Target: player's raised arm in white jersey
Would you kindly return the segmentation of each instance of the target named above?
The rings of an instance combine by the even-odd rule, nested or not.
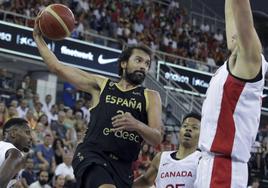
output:
[[[226,31],[227,43],[228,49],[232,52],[231,56],[229,60],[229,67],[232,74],[237,77],[244,79],[251,79],[255,78],[258,74],[260,70],[261,66],[261,55],[262,49],[260,40],[254,27],[253,19],[249,0],[225,0],[225,11]]]

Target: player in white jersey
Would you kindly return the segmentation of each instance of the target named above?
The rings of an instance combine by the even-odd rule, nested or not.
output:
[[[15,179],[13,179],[16,175],[23,167],[23,166],[26,161],[26,155],[23,155],[22,152],[28,152],[32,145],[31,129],[30,128],[27,121],[21,118],[12,118],[5,123],[3,127],[3,133],[4,141],[0,141],[0,188],[8,188],[12,186],[12,184],[16,183]]]
[[[196,170],[198,162],[200,158],[201,154],[197,149],[199,134],[201,117],[199,114],[191,113],[183,117],[183,120],[179,135],[179,149],[176,151],[171,151],[161,152],[156,155],[153,160],[149,168],[145,174],[135,180],[134,183],[133,188],[142,188],[149,187],[155,184],[156,188],[179,188],[183,187],[188,188],[192,188],[196,177]]]
[[[224,65],[220,67],[212,78],[208,89],[206,98],[203,105],[199,146],[202,152],[202,158],[199,163],[197,173],[197,178],[195,183],[195,187],[200,188],[243,188],[247,187],[248,175],[247,163],[250,157],[250,149],[255,140],[260,120],[262,97],[265,74],[267,70],[267,64],[262,54],[262,48],[260,40],[254,27],[252,14],[249,0],[226,0],[225,5],[226,29],[228,49],[231,50],[231,55]]]

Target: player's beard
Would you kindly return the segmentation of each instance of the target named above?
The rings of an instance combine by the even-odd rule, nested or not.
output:
[[[142,84],[145,78],[145,72],[143,71],[135,71],[131,73],[130,74],[126,68],[125,77],[126,81],[133,85],[138,85]]]

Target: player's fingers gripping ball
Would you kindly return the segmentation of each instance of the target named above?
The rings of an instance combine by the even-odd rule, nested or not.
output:
[[[69,36],[73,30],[75,26],[75,20],[74,16],[72,12],[67,6],[60,4],[52,4],[48,6],[40,13],[39,23],[39,27],[42,34],[44,36],[49,39],[54,40],[61,40]]]

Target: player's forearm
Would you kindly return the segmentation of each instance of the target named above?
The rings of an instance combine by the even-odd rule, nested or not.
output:
[[[138,177],[137,180],[136,178],[132,187],[133,188],[143,188],[148,187],[153,185],[147,181],[149,180],[147,180],[144,176],[140,176],[142,177]]]
[[[3,164],[0,168],[0,188],[8,187],[7,186],[7,185],[12,178],[18,173],[21,168],[23,164],[23,160],[21,159],[17,159],[11,162],[7,162]]]
[[[233,17],[233,12],[231,6],[231,1],[233,0],[225,0],[225,22],[226,32],[227,46],[229,50],[232,50],[232,38],[235,34],[236,32],[236,28],[235,23]]]
[[[34,38],[38,48],[39,52],[43,59],[45,64],[47,65],[51,72],[57,72],[58,69],[60,69],[60,65],[58,60],[56,56],[51,52],[43,38],[39,36],[38,36],[34,37]]]
[[[249,0],[231,0],[231,7],[233,14],[233,20],[234,20],[237,32],[239,46],[242,48],[247,56],[251,55],[251,53],[259,55],[261,52],[261,46],[254,28],[253,18],[252,15],[251,8]],[[255,50],[250,50],[253,49]]]
[[[142,137],[145,141],[147,143],[153,146],[160,144],[162,140],[162,138],[160,130],[156,129],[157,128],[152,128],[148,126],[141,122],[140,122],[138,127],[139,127],[137,131]]]

